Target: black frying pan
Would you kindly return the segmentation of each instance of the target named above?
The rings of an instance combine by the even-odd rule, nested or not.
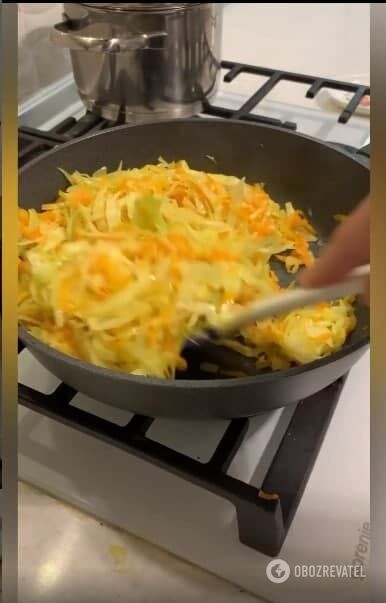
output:
[[[20,171],[19,197],[21,207],[38,209],[42,203],[54,199],[65,183],[57,168],[61,167],[70,172],[74,170],[89,173],[103,166],[114,170],[122,159],[125,167],[133,167],[157,161],[159,156],[172,160],[185,159],[193,168],[236,175],[253,182],[264,182],[270,195],[278,202],[292,201],[297,208],[312,213],[312,221],[324,241],[336,225],[333,215],[337,213],[349,213],[369,191],[369,170],[367,160],[310,138],[276,128],[239,122],[195,119],[117,128],[72,141],[32,161]],[[223,363],[238,366],[242,363],[248,378],[208,378],[198,370],[198,363],[192,359],[190,376],[171,381],[134,376],[100,368],[77,360],[58,352],[37,340],[21,329],[20,336],[33,355],[49,370],[67,384],[93,398],[146,416],[190,417],[234,417],[249,416],[301,400],[324,388],[346,373],[363,354],[368,344],[368,310],[358,306],[358,326],[342,350],[327,358],[287,370],[256,374],[247,360],[224,354]],[[215,157],[217,165],[207,159],[207,155]]]

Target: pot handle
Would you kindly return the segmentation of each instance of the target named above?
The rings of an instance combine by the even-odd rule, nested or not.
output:
[[[158,38],[164,38],[168,35],[162,31],[147,33],[139,33],[124,37],[113,37],[93,36],[77,33],[76,31],[69,29],[66,23],[59,23],[52,28],[50,37],[52,42],[56,45],[71,50],[79,50],[113,54],[135,50],[145,49],[151,47],[151,42]]]

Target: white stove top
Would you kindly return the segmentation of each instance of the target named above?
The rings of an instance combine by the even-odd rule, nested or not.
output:
[[[366,601],[367,583],[353,579],[319,580],[290,579],[284,584],[273,584],[265,577],[265,567],[271,559],[239,543],[234,506],[229,502],[118,449],[25,408],[19,407],[19,470],[20,478],[110,523],[137,535],[256,594],[276,603],[292,601],[295,593],[299,602],[309,602],[324,603],[332,588],[336,600],[357,603]],[[345,385],[310,479],[280,555],[289,564],[352,565],[362,528],[369,519],[369,359],[367,354],[352,371]],[[258,486],[271,459],[260,457],[268,439],[279,440],[289,422],[292,411],[288,409],[253,418],[246,440],[235,457],[228,473]],[[227,421],[210,421],[202,423],[156,420],[147,435],[205,463],[226,426]],[[55,389],[57,381],[32,358],[28,351],[22,351],[19,364],[19,380],[46,393]],[[131,414],[109,408],[78,394],[75,405],[119,424],[125,424]]]
[[[231,503],[150,464],[105,443],[20,406],[19,411],[19,470],[20,478],[110,523],[123,528],[274,603],[305,602],[325,603],[329,596],[342,603],[363,603],[368,600],[367,582],[351,578],[322,579],[303,579],[292,576],[283,584],[274,584],[267,579],[264,568],[271,559],[239,543],[234,507]],[[362,527],[369,519],[369,357],[367,353],[349,375],[310,478],[280,555],[289,565],[302,564],[352,565]],[[298,123],[298,131],[323,139],[359,147],[369,142],[369,121],[365,118],[354,117],[345,126],[337,123],[338,110],[312,103],[311,108],[267,101],[258,106],[258,113]],[[295,409],[286,408],[251,419],[248,434],[229,468],[228,474],[259,486]],[[155,420],[147,436],[202,462],[209,458],[229,422],[220,420],[201,423],[164,420]],[[19,381],[45,393],[52,392],[59,383],[24,350],[19,357]],[[119,425],[127,424],[130,413],[111,408],[78,394],[72,404]],[[30,124],[48,130],[69,115],[81,116],[84,112],[80,103],[63,110],[51,120]],[[212,103],[237,108],[244,102],[245,96],[221,91]]]

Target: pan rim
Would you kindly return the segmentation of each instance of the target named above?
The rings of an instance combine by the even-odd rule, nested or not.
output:
[[[165,389],[173,388],[182,389],[210,389],[219,387],[231,388],[241,385],[246,386],[267,383],[272,380],[282,380],[293,376],[297,376],[312,370],[320,368],[346,357],[362,349],[364,350],[369,345],[370,337],[366,336],[365,338],[339,350],[332,355],[310,362],[310,363],[268,373],[260,374],[253,376],[198,380],[186,379],[166,379],[136,375],[115,370],[104,368],[68,355],[44,343],[32,335],[23,327],[19,327],[19,337],[25,345],[26,349],[33,355],[33,350],[41,351],[46,354],[48,353],[57,360],[62,361],[67,365],[83,370],[91,375],[96,373],[98,376],[118,380],[122,383],[135,383],[139,385],[163,387]]]
[[[297,376],[312,370],[322,368],[369,346],[370,336],[366,335],[357,342],[346,345],[332,355],[301,365],[282,370],[251,376],[220,379],[197,380],[185,379],[166,379],[135,375],[101,367],[65,354],[42,342],[27,331],[24,327],[19,325],[18,331],[19,337],[29,351],[33,354],[33,349],[47,353],[65,364],[85,371],[90,374],[96,374],[102,377],[118,380],[122,383],[135,383],[146,386],[179,389],[196,389],[229,388],[267,383],[272,380],[282,380],[293,376]],[[19,170],[19,178],[40,162],[61,150],[105,134],[126,130],[133,128],[141,129],[160,126],[197,123],[194,118],[188,119],[184,118],[138,124],[125,124],[118,126],[114,126],[76,138],[58,145],[27,163]],[[327,148],[336,153],[343,156],[359,165],[369,173],[369,167],[360,155],[356,155],[331,143],[321,140],[305,134],[288,130],[275,126],[215,118],[200,118],[198,123],[213,124],[228,124],[248,128],[253,127],[264,130],[273,130],[285,135],[297,137]]]
[[[108,128],[84,135],[62,143],[28,162],[18,170],[19,177],[23,175],[26,171],[42,161],[44,159],[53,155],[62,149],[66,149],[77,144],[109,133],[118,132],[134,128],[142,129],[150,127],[164,126],[178,123],[181,124],[203,123],[212,125],[220,123],[225,124],[235,125],[247,128],[253,127],[264,130],[273,130],[282,134],[292,136],[306,140],[312,143],[326,147],[340,155],[344,156],[358,164],[369,172],[369,167],[364,160],[363,156],[351,153],[342,147],[337,147],[334,143],[321,140],[308,135],[276,126],[272,126],[267,124],[260,124],[231,119],[227,120],[219,118],[200,118],[198,122],[193,118],[188,119],[184,118],[158,121],[139,124],[125,124]]]

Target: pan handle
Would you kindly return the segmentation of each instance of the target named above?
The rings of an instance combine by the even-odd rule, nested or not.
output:
[[[151,47],[154,48],[154,41],[165,38],[168,35],[163,31],[157,31],[149,33],[137,33],[123,37],[93,36],[79,33],[69,28],[67,23],[63,22],[55,25],[52,29],[50,37],[52,42],[57,46],[71,50],[88,51],[112,54],[144,49]]]

